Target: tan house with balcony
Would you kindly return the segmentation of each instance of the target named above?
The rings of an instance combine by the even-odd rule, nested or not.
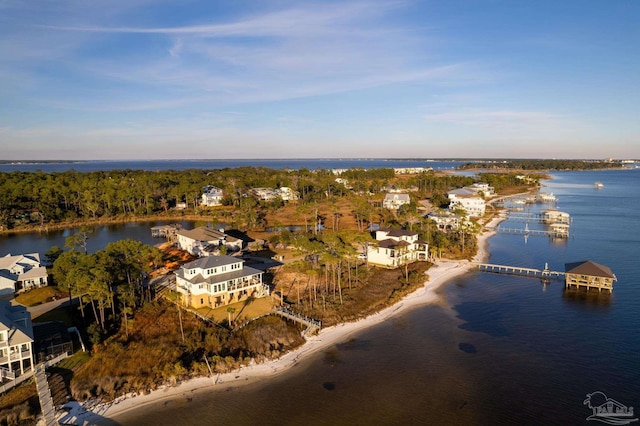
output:
[[[31,316],[26,307],[20,305],[12,306],[10,302],[5,300],[0,300],[0,369],[2,369],[2,376],[21,375],[28,371],[32,371],[34,367],[33,350],[33,329],[31,320]]]
[[[374,265],[395,268],[417,261],[426,261],[428,257],[428,243],[418,239],[418,234],[414,232],[400,229],[383,229],[376,231],[377,244],[367,246],[367,262]]]
[[[176,273],[176,290],[181,293],[184,304],[195,308],[206,307],[215,308],[245,300],[251,297],[257,298],[269,295],[269,287],[263,283],[263,272],[253,268],[244,266],[244,260],[235,257],[223,255],[224,256],[208,256],[183,265]]]

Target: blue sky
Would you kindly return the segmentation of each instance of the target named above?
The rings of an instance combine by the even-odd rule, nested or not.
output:
[[[110,159],[388,157],[441,158],[446,157],[601,158],[640,158],[640,0],[574,0],[290,1],[0,0],[0,159]]]

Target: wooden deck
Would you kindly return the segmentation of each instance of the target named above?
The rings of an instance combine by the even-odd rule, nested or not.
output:
[[[473,265],[478,269],[483,272],[495,273],[541,279],[551,279],[564,280],[565,276],[564,272],[550,270],[546,263],[544,269],[539,269],[515,266],[473,262]]]
[[[525,235],[544,236],[560,238],[569,238],[569,230],[568,226],[558,226],[553,228],[549,230],[539,230],[529,229],[528,224],[523,228],[518,228],[504,227],[500,226],[493,228],[488,228],[496,232],[517,235]]]

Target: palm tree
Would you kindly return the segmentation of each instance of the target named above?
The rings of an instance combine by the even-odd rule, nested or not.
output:
[[[235,313],[236,309],[232,307],[227,307],[228,317],[229,326],[231,327],[232,323],[232,315]]]

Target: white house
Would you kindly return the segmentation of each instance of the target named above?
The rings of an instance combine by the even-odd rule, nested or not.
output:
[[[41,266],[39,253],[29,253],[31,254],[15,255],[8,254],[0,258],[0,294],[12,294],[18,291],[25,291],[34,288],[48,285],[48,276],[46,268]]]
[[[275,189],[271,188],[252,188],[250,191],[253,196],[257,199],[263,201],[272,201],[279,197],[279,196]]]
[[[183,265],[176,273],[176,290],[182,294],[184,304],[195,308],[206,307],[214,308],[242,301],[252,297],[258,298],[269,295],[269,288],[262,280],[263,271],[244,266],[244,260],[225,255],[205,257]]]
[[[417,261],[423,261],[428,259],[428,243],[418,239],[418,234],[414,232],[397,229],[381,229],[375,232],[377,243],[367,247],[367,259],[368,263],[381,266],[394,268]]]
[[[427,217],[435,222],[438,228],[443,231],[457,230],[459,228],[462,218],[451,211],[447,210],[437,210],[439,211],[430,212]]]
[[[206,206],[218,206],[222,205],[223,194],[223,190],[219,188],[214,186],[208,185],[203,188],[203,191],[201,205]]]
[[[403,205],[410,203],[410,198],[408,194],[396,193],[389,193],[385,195],[383,202],[383,207],[391,210],[395,210],[399,209]]]
[[[493,187],[486,183],[475,183],[464,188],[469,189],[473,191],[478,194],[483,193],[481,194],[485,197],[491,197],[495,195],[495,190]]]
[[[299,195],[298,192],[288,187],[281,187],[277,189],[276,188],[276,192],[280,198],[284,201],[294,201],[299,199]]]
[[[4,373],[8,370],[10,374],[21,375],[27,370],[33,370],[34,366],[33,349],[33,329],[30,314],[24,306],[20,305],[12,306],[10,302],[5,300],[0,300],[0,367]]]
[[[465,211],[468,216],[480,217],[484,215],[486,207],[485,200],[474,191],[466,188],[459,189],[456,189],[448,192],[448,197],[450,201],[449,209],[452,210],[461,209]]]
[[[176,233],[176,240],[179,247],[193,255],[199,257],[212,255],[218,252],[220,246],[226,246],[229,251],[238,251],[242,249],[243,241],[237,238],[228,235],[223,232],[203,226],[190,230],[178,230]]]

